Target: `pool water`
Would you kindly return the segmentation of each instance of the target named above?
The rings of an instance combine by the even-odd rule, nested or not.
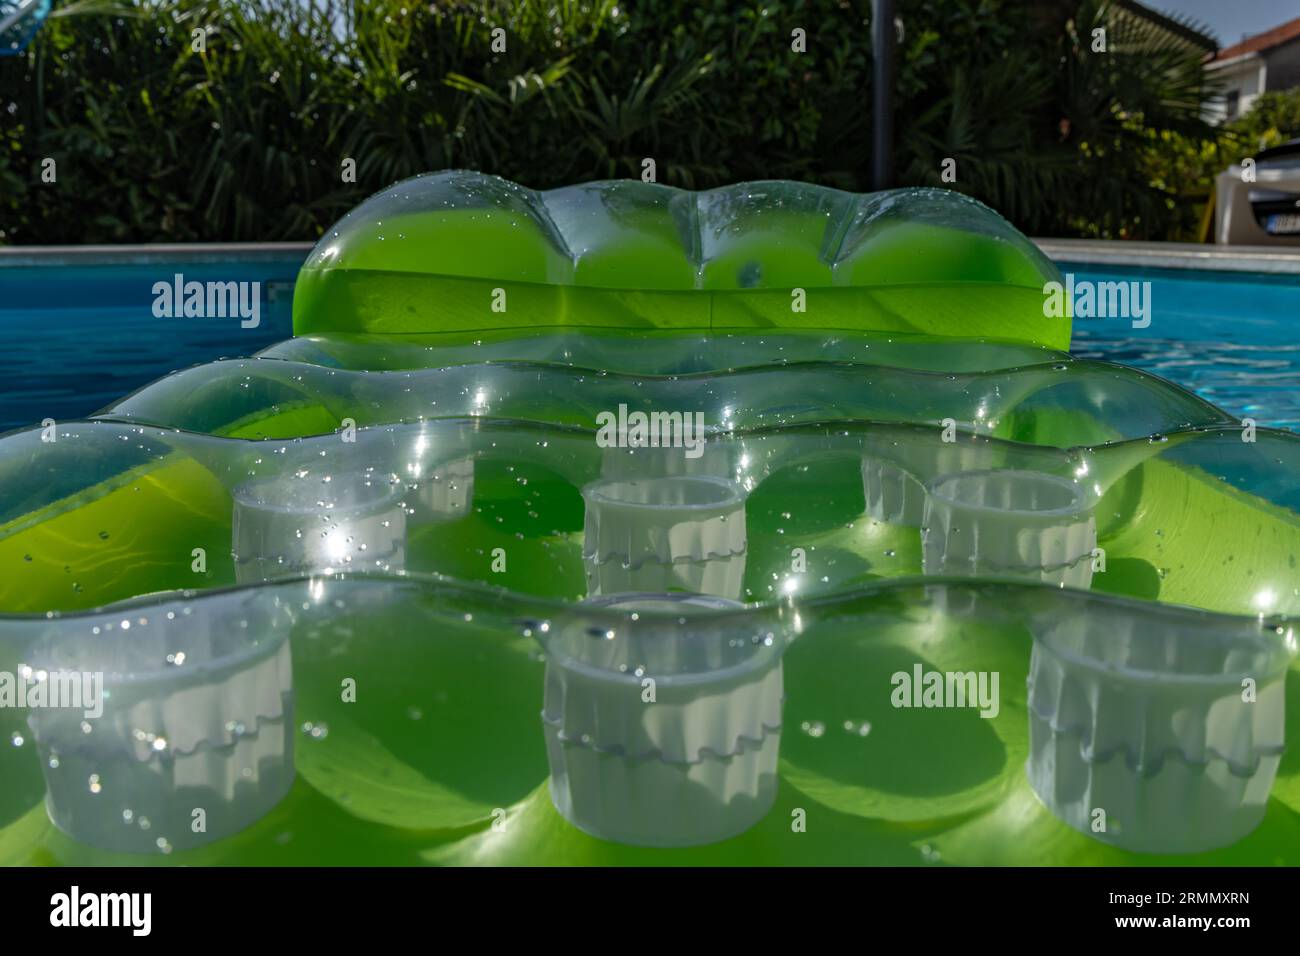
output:
[[[243,262],[143,263],[125,265],[27,266],[0,268],[0,333],[8,345],[0,354],[0,431],[29,426],[48,418],[63,421],[85,417],[167,373],[224,357],[246,356],[291,335],[292,284],[302,260],[300,253],[284,253]],[[1150,281],[1151,325],[1135,330],[1126,319],[1076,319],[1071,350],[1077,357],[1109,360],[1150,371],[1191,390],[1237,416],[1254,418],[1259,426],[1300,429],[1300,276],[1081,265],[1062,262],[1059,267],[1082,281]],[[259,282],[262,300],[259,326],[243,329],[238,318],[159,318],[154,315],[153,283],[170,280],[177,272],[189,280]]]
[[[180,263],[0,268],[0,334],[7,346],[0,352],[0,431],[37,424],[47,417],[59,422],[83,418],[169,372],[221,358],[246,356],[291,335],[292,284],[302,257],[280,257],[266,262]],[[153,313],[155,282],[172,282],[176,272],[193,281],[257,281],[262,296],[258,327],[242,328],[240,318],[157,318]]]
[[[1071,352],[1077,357],[1113,361],[1146,370],[1179,384],[1238,417],[1253,417],[1259,425],[1300,431],[1300,275],[1269,276],[1260,274],[1147,268],[1097,267],[1058,262],[1060,270],[1091,281],[1151,281],[1151,323],[1141,330],[1122,319],[1075,319]]]

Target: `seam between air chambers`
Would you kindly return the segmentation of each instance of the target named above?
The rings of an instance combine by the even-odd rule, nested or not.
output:
[[[683,249],[688,260],[694,267],[694,288],[698,290],[702,289],[703,247],[699,210],[700,192],[691,190],[689,205],[687,211],[688,216],[685,233],[686,244]],[[712,299],[710,295],[709,304],[710,309],[709,326],[712,329]]]
[[[561,230],[550,214],[543,191],[529,190],[528,193],[530,206],[548,235],[554,243],[558,246],[560,251],[570,263],[571,272],[567,279],[567,284],[574,285],[577,259]]]
[[[832,275],[832,285],[834,285],[834,271],[840,257],[844,242],[863,205],[864,197],[860,195],[853,197],[851,202],[847,203],[833,229],[827,229],[826,238],[820,258],[830,268]]]
[[[703,269],[704,263],[702,230],[699,206],[701,192],[693,190],[689,192],[690,200],[687,211],[688,217],[685,233],[686,242],[683,250],[693,267],[694,291],[704,291],[706,298],[708,311],[706,329],[711,333],[715,328],[715,291],[703,289]]]

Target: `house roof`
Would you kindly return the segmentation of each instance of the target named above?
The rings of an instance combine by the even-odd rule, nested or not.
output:
[[[1272,29],[1248,38],[1239,43],[1218,51],[1212,62],[1228,60],[1251,53],[1260,53],[1300,38],[1300,16]]]

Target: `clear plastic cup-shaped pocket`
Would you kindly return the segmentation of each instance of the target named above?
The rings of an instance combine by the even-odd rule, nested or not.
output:
[[[407,516],[407,527],[418,524],[447,522],[461,518],[468,514],[473,499],[475,462],[471,456],[439,463],[427,469],[427,473],[416,482],[417,490],[413,504],[413,512]]]
[[[1036,625],[1029,680],[1030,754],[1026,769],[1031,786],[1051,812],[1072,827],[1098,840],[1138,852],[1191,853],[1229,845],[1247,834],[1261,821],[1283,751],[1285,682],[1289,651],[1276,631],[1257,622],[1174,608],[1098,607]]]
[[[40,754],[47,785],[47,809],[53,822],[76,840],[110,850],[166,853],[230,836],[261,818],[286,794],[294,779],[292,751],[292,670],[288,637],[292,622],[288,606],[267,592],[236,591],[195,602],[178,601],[58,621],[31,651],[30,672],[48,685],[41,706],[30,706],[29,723]]]
[[[912,473],[893,462],[882,458],[867,457],[862,460],[862,473],[866,514],[878,522],[919,528],[924,519],[925,493],[924,483]]]
[[[945,442],[937,434],[901,435],[895,441],[871,441],[865,447],[861,466],[866,514],[874,520],[884,523],[920,528],[923,524],[927,495],[926,485],[936,477],[990,468],[1004,457],[1004,451],[983,441],[972,441],[968,436],[957,442]]]
[[[615,593],[685,591],[734,599],[741,595],[747,546],[744,488],[736,482],[714,476],[682,476],[602,480],[582,489],[585,502],[584,555],[589,593],[594,596]]]
[[[319,477],[272,476],[247,482],[235,490],[232,534],[237,582],[254,583],[315,572],[401,570],[405,560],[406,513],[403,504],[404,486],[369,474],[342,474],[324,480]]]
[[[547,637],[546,691],[543,720],[551,768],[551,796],[558,810],[575,825],[602,838],[639,845],[680,846],[714,842],[742,832],[767,813],[775,796],[783,692],[781,662],[784,640],[747,615],[700,615],[739,606],[717,598],[676,593],[615,595],[592,602],[636,615],[617,625],[569,623]]]
[[[1085,589],[1091,584],[1096,533],[1091,504],[1080,486],[1057,476],[1033,471],[1000,469],[962,473],[937,478],[928,486],[923,533],[923,570],[928,575],[1008,577]]]

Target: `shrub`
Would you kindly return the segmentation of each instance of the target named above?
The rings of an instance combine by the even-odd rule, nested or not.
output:
[[[697,189],[748,179],[795,178],[860,191],[870,188],[870,36],[867,0],[463,0],[449,3],[390,0],[81,0],[51,19],[25,55],[0,59],[6,123],[0,131],[0,241],[34,243],[311,239],[371,192],[405,176],[445,167],[479,168],[540,188],[589,179],[640,176],[642,159],[654,157],[659,181]],[[957,160],[957,188],[982,198],[1031,233],[1174,238],[1195,228],[1184,178],[1163,159],[1171,151],[1199,157],[1220,135],[1198,118],[1207,90],[1197,56],[1139,22],[1119,21],[1097,0],[900,0],[905,29],[896,79],[899,182],[939,185],[942,160]],[[1087,41],[1095,23],[1112,29],[1111,54],[1093,55]],[[57,187],[40,182],[41,161],[57,161]],[[807,53],[791,53],[791,30],[807,31]],[[494,51],[490,30],[506,29],[506,52]],[[356,160],[356,182],[342,181],[341,162]],[[203,30],[204,50],[195,51],[194,30]]]

